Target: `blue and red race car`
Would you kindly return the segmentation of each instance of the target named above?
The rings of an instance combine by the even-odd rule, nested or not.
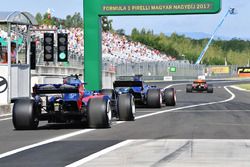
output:
[[[115,81],[113,84],[114,89],[117,95],[126,94],[130,94],[134,96],[136,104],[143,105],[144,105],[151,108],[160,108],[163,102],[166,106],[175,106],[176,104],[176,92],[174,88],[162,89],[155,87],[157,86],[152,86],[148,85],[143,81],[142,80],[142,75],[135,75],[132,81],[127,81],[129,80],[123,81]]]
[[[135,116],[135,108],[134,97],[131,95],[122,95],[118,96],[115,100],[109,95],[105,94],[101,91],[89,91],[84,88],[85,83],[81,82],[77,75],[67,76],[63,81],[63,84],[36,84],[33,88],[33,99],[18,99],[14,102],[13,111],[13,122],[14,128],[18,130],[27,129],[35,129],[38,127],[39,121],[47,121],[50,123],[60,123],[83,122],[87,122],[88,127],[95,128],[106,128],[110,127],[111,123],[112,117],[116,116],[119,120],[128,121],[133,121]],[[122,104],[118,103],[123,100]]]

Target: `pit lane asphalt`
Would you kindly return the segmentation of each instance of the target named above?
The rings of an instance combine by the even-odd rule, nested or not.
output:
[[[24,167],[33,166],[63,166],[67,165],[105,148],[121,142],[128,139],[250,139],[250,101],[249,103],[250,94],[248,93],[229,88],[236,96],[232,101],[225,103],[203,106],[169,112],[140,119],[133,122],[128,122],[120,124],[115,124],[109,129],[99,129],[59,141],[54,142],[27,150],[5,157],[0,159],[0,166],[26,166]],[[51,125],[41,124],[38,130],[32,131],[14,131],[11,120],[0,121],[0,154],[25,146],[32,144],[61,135],[81,130],[82,126],[62,125]],[[214,94],[200,93],[185,93],[185,85],[174,86],[177,91],[177,107],[224,100],[230,98],[230,94],[222,86],[234,84],[240,81],[224,82],[220,81],[216,84],[214,83]],[[170,109],[176,107],[164,107],[161,109],[153,109],[141,108],[137,109],[137,116],[153,113],[157,111]],[[167,83],[155,83],[154,85],[165,87]]]

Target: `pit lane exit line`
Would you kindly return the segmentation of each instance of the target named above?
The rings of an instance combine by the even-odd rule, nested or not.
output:
[[[203,106],[215,104],[225,103],[234,99],[235,98],[235,94],[232,93],[227,87],[226,85],[224,88],[230,95],[231,93],[231,97],[228,99],[220,101],[215,102],[203,103],[194,105],[190,105],[176,108],[169,109],[167,110],[163,110],[161,111],[148,114],[136,117],[136,119],[139,119],[147,117],[156,115],[169,112],[174,111],[185,109],[192,108],[200,106]]]

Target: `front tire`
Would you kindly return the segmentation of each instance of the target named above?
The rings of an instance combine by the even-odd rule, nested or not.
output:
[[[103,98],[91,98],[88,103],[87,112],[87,118],[88,126],[91,128],[109,128],[111,125],[111,115],[112,113],[110,105],[110,101]]]
[[[32,130],[37,128],[39,123],[39,118],[38,120],[40,107],[36,104],[34,100],[30,99],[19,99],[17,100],[16,100],[13,107],[12,120],[14,127],[17,130]]]
[[[118,96],[118,112],[119,120],[124,121],[134,121],[135,117],[135,104],[133,95],[129,94],[122,94]]]
[[[160,89],[149,89],[147,93],[147,103],[148,107],[153,108],[160,108],[161,106],[162,100],[161,93]]]

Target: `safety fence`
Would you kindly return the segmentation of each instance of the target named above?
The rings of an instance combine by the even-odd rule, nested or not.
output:
[[[186,63],[183,61],[171,61],[169,62],[154,62],[136,63],[138,64],[131,63],[121,64],[116,66],[116,75],[118,79],[123,79],[125,75],[126,76],[132,76],[136,74],[140,74],[143,75],[143,79],[148,80],[164,80],[164,78],[168,80],[168,79],[173,80],[194,79],[199,77],[206,78],[214,79],[219,78],[226,78],[235,77],[238,75],[237,70],[237,65],[223,66],[212,66],[198,65]]]

